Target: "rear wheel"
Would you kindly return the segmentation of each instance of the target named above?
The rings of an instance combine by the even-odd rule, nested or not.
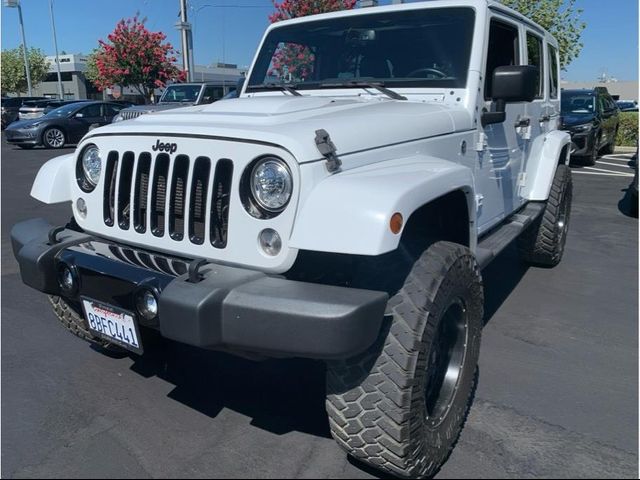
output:
[[[615,153],[617,135],[618,133],[617,128],[613,136],[612,140],[603,148],[603,153],[607,155],[610,155]]]
[[[539,217],[518,239],[518,244],[521,256],[525,262],[535,265],[550,267],[557,265],[562,259],[568,231],[571,211],[572,195],[572,187],[571,170],[567,165],[558,165],[544,212]]]
[[[46,148],[58,149],[64,147],[66,141],[66,137],[63,131],[56,127],[51,127],[43,132],[42,142]]]
[[[448,242],[437,242],[428,247],[413,264],[401,287],[388,302],[385,323],[377,342],[364,353],[348,360],[328,363],[327,395],[326,405],[333,437],[348,454],[372,466],[391,474],[406,477],[426,477],[435,473],[453,448],[465,421],[475,385],[483,315],[483,294],[481,278],[474,256],[466,247]],[[373,278],[383,279],[394,274],[395,264],[387,261]]]

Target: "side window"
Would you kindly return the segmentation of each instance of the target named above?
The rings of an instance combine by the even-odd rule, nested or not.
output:
[[[486,71],[485,92],[485,99],[491,99],[493,73],[496,68],[502,66],[519,65],[519,51],[518,28],[496,20],[491,20]]]
[[[209,104],[223,97],[223,89],[220,87],[213,87],[209,86],[211,87],[206,87],[203,95],[201,103],[204,104]]]
[[[538,94],[536,98],[544,98],[544,81],[543,83],[544,75],[543,48],[543,43],[541,38],[528,32],[527,39],[528,65],[534,66],[538,68],[537,87]]]
[[[104,106],[105,110],[105,116],[110,117],[117,115],[119,112],[123,107],[119,105],[113,105],[109,104]]]
[[[551,99],[558,99],[558,58],[556,49],[552,46],[548,44],[549,60],[549,69],[550,77],[549,75],[550,95]]]
[[[86,118],[93,118],[100,117],[101,115],[101,105],[99,104],[94,104],[96,105],[91,105],[84,108],[79,111],[78,113],[82,113],[83,117]]]

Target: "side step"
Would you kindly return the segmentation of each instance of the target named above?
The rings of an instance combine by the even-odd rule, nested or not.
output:
[[[476,256],[480,269],[484,269],[493,259],[522,233],[544,210],[545,206],[545,202],[530,202],[521,210],[507,218],[502,224],[479,239],[476,252]]]

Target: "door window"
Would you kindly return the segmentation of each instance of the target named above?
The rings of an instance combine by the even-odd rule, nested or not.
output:
[[[543,78],[544,80],[543,43],[541,38],[529,32],[527,32],[527,39],[528,65],[534,66],[538,68],[537,85],[537,92],[536,98],[544,98],[544,85]]]
[[[548,44],[549,60],[549,78],[550,98],[554,99],[558,99],[558,62],[557,53],[556,49],[552,46]]]
[[[114,105],[106,104],[108,105],[104,105],[105,112],[105,116],[108,117],[112,117],[118,114],[123,107],[123,106],[118,105]]]
[[[204,104],[209,104],[213,102],[218,100],[223,97],[223,87],[206,87],[203,95],[201,103]]]
[[[84,108],[77,113],[81,113],[83,118],[92,118],[101,117],[101,105],[99,104],[94,104],[96,105],[91,105]]]
[[[491,99],[493,73],[496,68],[502,66],[519,65],[519,51],[518,28],[497,20],[492,20],[490,28],[487,63],[486,71],[485,96],[487,100]]]

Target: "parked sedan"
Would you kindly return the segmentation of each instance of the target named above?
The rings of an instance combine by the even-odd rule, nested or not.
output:
[[[47,148],[61,148],[66,145],[78,143],[83,136],[92,128],[109,124],[124,106],[109,102],[94,101],[96,102],[78,102],[62,106],[37,119],[15,122],[5,129],[7,142],[26,149],[41,145]]]

